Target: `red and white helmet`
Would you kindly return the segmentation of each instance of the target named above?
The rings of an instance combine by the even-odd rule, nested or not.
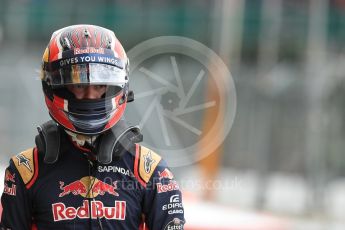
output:
[[[123,115],[126,107],[128,92],[128,83],[129,63],[125,52],[121,44],[112,31],[102,27],[91,25],[73,25],[54,32],[48,45],[43,55],[42,74],[42,83],[47,107],[50,115],[55,121],[66,129],[76,133],[88,135],[94,135],[102,133],[115,125]],[[77,100],[72,93],[67,90],[66,85],[107,85],[107,91],[103,97],[99,99],[87,99]]]

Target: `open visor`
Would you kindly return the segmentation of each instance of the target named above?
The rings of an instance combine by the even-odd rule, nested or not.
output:
[[[76,64],[67,66],[57,69],[53,71],[44,71],[43,80],[45,81],[54,88],[63,86],[71,84],[80,84],[103,85],[114,85],[123,87],[128,81],[128,78],[125,70],[112,65],[105,64],[99,63],[86,63],[84,64]]]

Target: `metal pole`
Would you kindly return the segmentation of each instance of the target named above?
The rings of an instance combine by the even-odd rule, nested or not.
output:
[[[322,211],[324,195],[323,193],[325,181],[325,162],[322,141],[322,119],[323,115],[322,106],[322,98],[324,87],[325,76],[322,72],[323,65],[326,61],[327,41],[327,29],[328,7],[328,1],[320,0],[309,1],[309,12],[310,13],[309,22],[306,55],[305,71],[306,73],[306,89],[308,108],[307,114],[306,145],[306,170],[311,189],[311,194],[308,206],[309,211]]]

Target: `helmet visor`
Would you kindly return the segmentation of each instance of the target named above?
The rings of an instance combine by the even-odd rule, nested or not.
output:
[[[54,71],[44,71],[43,80],[53,87],[59,87],[68,85],[73,84],[78,84],[101,85],[114,85],[123,87],[128,81],[128,78],[125,70],[112,65],[103,64],[99,63],[88,63],[86,64],[80,64],[72,65],[61,68]]]

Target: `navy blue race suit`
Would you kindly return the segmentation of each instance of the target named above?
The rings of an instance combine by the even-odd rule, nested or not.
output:
[[[51,230],[72,229],[97,229],[136,230],[144,222],[148,230],[182,229],[185,221],[181,193],[172,173],[160,156],[149,149],[138,144],[134,144],[120,159],[114,160],[109,164],[101,164],[94,160],[90,159],[90,152],[75,145],[67,136],[61,143],[63,148],[58,161],[53,164],[46,164],[43,160],[45,155],[34,148],[24,151],[12,158],[5,174],[5,180],[4,191],[1,198],[1,202],[3,209],[1,223],[3,229],[25,230],[34,229],[47,229]]]

